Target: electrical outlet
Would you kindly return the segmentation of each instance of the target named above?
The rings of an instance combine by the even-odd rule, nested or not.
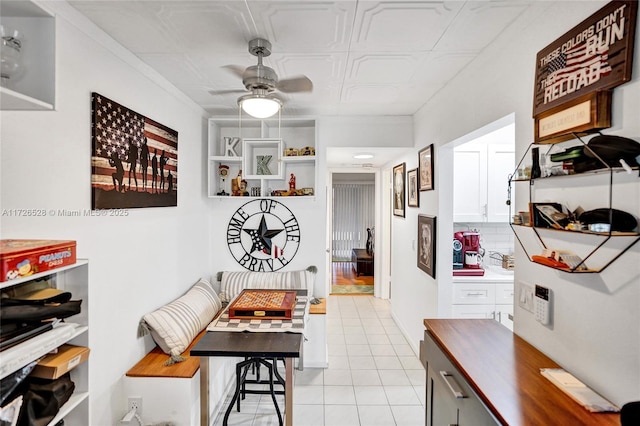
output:
[[[518,301],[520,307],[528,311],[533,313],[534,309],[534,297],[533,286],[527,283],[523,282],[519,282],[519,286]]]
[[[136,414],[141,415],[142,413],[142,398],[140,397],[129,397],[128,400],[128,410],[129,412],[135,408],[136,410]]]

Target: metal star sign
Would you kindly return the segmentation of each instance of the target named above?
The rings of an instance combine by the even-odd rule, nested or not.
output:
[[[252,245],[251,252],[260,251],[270,255],[272,248],[272,238],[276,236],[284,230],[282,229],[268,229],[265,217],[263,213],[258,229],[242,229],[248,234],[249,234],[252,240]]]
[[[278,270],[286,266],[294,258],[300,243],[300,227],[293,213],[284,204],[272,199],[256,199],[246,203],[235,211],[230,219],[227,230],[227,241],[228,247],[234,259],[243,267],[254,272],[270,272]]]

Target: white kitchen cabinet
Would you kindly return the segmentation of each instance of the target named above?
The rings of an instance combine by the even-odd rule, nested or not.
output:
[[[454,222],[509,222],[509,207],[506,203],[508,196],[507,190],[509,186],[504,184],[504,178],[508,181],[509,175],[513,173],[515,157],[514,147],[510,144],[478,144],[470,143],[454,148],[454,177],[453,181],[454,195]]]
[[[208,197],[213,198],[229,198],[229,195],[219,195],[223,187],[226,194],[231,194],[231,179],[235,178],[241,170],[243,178],[247,181],[247,190],[250,195],[243,198],[270,198],[272,191],[288,191],[291,174],[295,176],[295,188],[306,189],[306,194],[315,195],[316,177],[316,126],[315,119],[308,118],[260,119],[243,119],[240,123],[238,118],[222,117],[208,119]],[[258,150],[262,147],[274,148],[276,145],[281,152],[268,152],[273,157],[270,161],[271,174],[259,176],[253,168],[256,163],[255,155],[264,153]],[[292,148],[301,151],[306,148],[312,148],[314,155],[286,156],[285,151]],[[228,166],[228,175],[223,183],[219,174],[219,165]],[[237,139],[233,150],[226,150],[227,142]],[[286,198],[308,198],[295,196]],[[252,170],[242,170],[249,166]],[[249,154],[252,158],[243,158]],[[248,147],[247,152],[242,152]]]
[[[494,319],[512,330],[513,328],[513,299],[514,295],[513,284],[513,279],[502,281],[491,281],[482,277],[477,277],[463,278],[455,277],[453,284],[452,318],[481,318]]]
[[[23,70],[20,76],[14,80],[0,86],[0,110],[52,110],[55,106],[55,17],[48,11],[28,0],[3,0],[0,18],[0,23],[6,28],[17,30],[23,35],[21,50],[21,61]]]
[[[89,304],[88,293],[88,261],[79,259],[75,264],[21,278],[0,283],[0,290],[9,288],[47,277],[52,286],[70,292],[73,300],[82,300],[81,313],[70,317],[51,330],[31,338],[2,352],[2,363],[0,363],[0,379],[5,377],[60,346],[65,343],[80,346],[89,347],[89,337],[88,308]],[[71,370],[71,378],[75,386],[74,392],[67,402],[61,407],[57,415],[49,424],[56,425],[63,419],[66,426],[84,426],[89,424],[89,360],[77,366]]]

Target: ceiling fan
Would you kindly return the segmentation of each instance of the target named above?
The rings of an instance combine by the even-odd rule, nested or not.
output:
[[[271,44],[267,39],[257,38],[250,41],[248,45],[248,51],[258,58],[258,64],[245,68],[235,65],[228,65],[224,67],[243,79],[242,83],[246,90],[211,90],[211,94],[216,95],[234,93],[247,93],[238,99],[238,105],[247,113],[257,118],[266,118],[276,113],[282,105],[282,99],[274,92],[278,91],[284,93],[311,92],[313,88],[313,84],[309,78],[303,75],[297,76],[291,78],[279,80],[275,70],[263,64],[263,58],[271,54]]]

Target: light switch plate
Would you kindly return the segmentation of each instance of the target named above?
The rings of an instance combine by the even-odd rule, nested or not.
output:
[[[528,283],[520,281],[518,284],[518,303],[520,307],[532,313],[533,313],[534,307],[533,301],[534,295],[534,291],[532,285]]]

